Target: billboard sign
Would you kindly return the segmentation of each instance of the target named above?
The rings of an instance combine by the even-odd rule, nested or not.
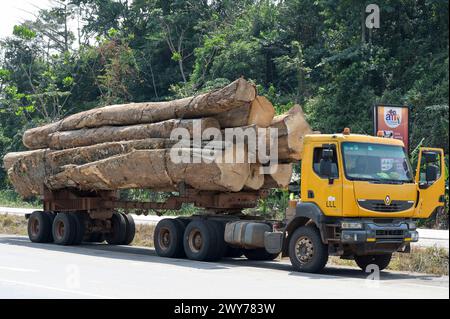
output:
[[[402,140],[407,150],[409,150],[409,107],[405,106],[382,104],[378,104],[374,106],[374,133],[376,136],[379,131],[381,131],[384,137],[394,138]]]

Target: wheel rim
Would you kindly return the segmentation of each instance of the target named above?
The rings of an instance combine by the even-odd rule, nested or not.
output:
[[[56,226],[56,237],[59,239],[63,238],[65,230],[65,226],[63,222],[62,221],[58,221],[55,226]]]
[[[31,233],[33,236],[37,236],[39,232],[40,228],[40,226],[39,222],[37,218],[33,218],[31,221],[30,229]]]
[[[160,247],[165,250],[167,250],[170,246],[171,243],[170,232],[168,228],[162,228],[159,234],[158,238]]]
[[[302,236],[296,241],[295,248],[295,254],[298,261],[302,264],[306,264],[310,262],[313,258],[314,254],[314,247],[313,243],[308,237]]]
[[[192,252],[197,253],[200,251],[203,245],[203,241],[201,233],[198,229],[193,229],[190,233],[188,239],[189,247]]]

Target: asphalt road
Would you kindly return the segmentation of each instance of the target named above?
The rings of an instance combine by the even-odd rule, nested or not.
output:
[[[182,259],[169,259],[157,257],[153,249],[139,247],[119,246],[109,246],[105,244],[96,244],[77,246],[59,246],[52,244],[40,244],[32,243],[24,236],[0,235],[0,298],[346,298],[449,298],[449,277],[439,277],[421,274],[413,274],[394,272],[381,272],[379,280],[368,280],[366,274],[355,268],[327,267],[322,274],[308,274],[293,272],[288,261],[260,262],[249,261],[243,258],[227,259],[217,263],[198,262]]]

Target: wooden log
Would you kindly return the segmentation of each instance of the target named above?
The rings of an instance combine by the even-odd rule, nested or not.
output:
[[[219,163],[215,157],[211,157],[212,162],[204,163],[174,163],[170,157],[169,150],[163,149],[161,150],[137,150],[126,154],[111,157],[79,166],[71,165],[66,166],[62,172],[51,176],[46,180],[46,185],[51,189],[59,189],[69,187],[73,187],[84,190],[110,190],[140,188],[149,188],[161,191],[176,191],[180,182],[200,190],[223,191],[241,191],[249,174],[249,163]],[[202,149],[188,149],[194,158],[201,156]]]
[[[171,101],[135,103],[114,105],[97,108],[75,114],[56,122],[28,130],[24,133],[23,140],[24,145],[31,149],[44,148],[48,147],[48,136],[59,131],[69,131],[79,129],[105,126],[128,125],[151,123],[159,122],[171,119],[186,118],[195,118],[212,116],[237,108],[244,106],[254,100],[256,96],[256,90],[254,85],[241,78],[221,89],[191,97]]]
[[[91,146],[57,151],[48,149],[43,149],[25,152],[11,153],[7,155],[8,169],[8,177],[18,193],[25,198],[42,194],[44,185],[48,179],[53,182],[47,187],[77,187],[81,189],[88,189],[135,188],[153,187],[159,191],[174,190],[174,185],[183,182],[203,190],[213,190],[236,191],[243,187],[250,172],[249,164],[219,163],[217,151],[223,149],[223,142],[213,142],[214,146],[213,150],[207,148],[199,149],[188,149],[173,148],[174,152],[181,151],[187,153],[192,162],[188,163],[174,163],[170,157],[171,147],[177,142],[169,139],[146,139],[142,140],[105,143]],[[149,160],[138,163],[139,156],[133,157],[129,164],[123,162],[121,157],[137,150],[149,151],[153,149],[167,153],[163,168],[161,168],[160,157],[153,155],[155,162]],[[99,180],[97,166],[104,170],[113,170],[109,173],[101,173],[110,179]],[[134,183],[125,183],[126,178],[131,178],[133,172],[137,174]],[[150,171],[158,171],[151,178],[146,172]],[[167,183],[166,175],[170,176],[171,183]],[[208,165],[207,162],[216,162],[215,166]],[[166,166],[168,169],[166,174],[162,171]],[[112,172],[118,169],[123,169],[123,172]],[[195,163],[193,159],[198,159],[200,163]],[[92,173],[98,176],[88,176]],[[203,179],[209,177],[209,182]],[[236,156],[231,160],[236,161]],[[140,168],[142,175],[138,172]],[[203,154],[203,159],[199,157]],[[160,183],[155,181],[160,179]]]
[[[314,133],[313,132],[307,121],[302,109],[300,105],[296,105],[287,112],[279,116],[275,117],[270,126],[270,128],[274,128],[278,129],[278,137],[279,159],[287,161],[297,161],[301,159],[303,147],[303,139],[305,135]]]
[[[203,118],[201,119],[171,120],[156,123],[146,124],[141,124],[126,126],[105,126],[97,128],[90,128],[71,131],[66,131],[56,132],[49,135],[48,146],[52,149],[60,149],[71,148],[90,145],[107,142],[143,139],[148,138],[169,138],[173,130],[177,128],[183,128],[187,130],[192,137],[195,125],[201,128],[200,133],[209,128],[221,129],[217,120],[213,118]]]
[[[258,190],[263,186],[264,182],[264,175],[260,173],[262,172],[260,170],[261,166],[259,164],[253,163],[255,164],[250,164],[250,173],[244,186],[244,189],[251,190]]]
[[[261,188],[265,189],[276,188],[287,188],[290,182],[292,175],[293,170],[293,166],[292,162],[287,164],[278,164],[274,166],[275,172],[268,174],[264,175],[264,183]]]
[[[271,102],[266,98],[262,96],[257,96],[253,101],[242,106],[222,113],[214,117],[219,121],[221,127],[226,128],[238,127],[250,125],[255,125],[259,127],[267,127],[271,124],[275,114],[275,110]]]
[[[48,150],[37,150],[32,152],[28,152],[8,153],[8,158],[4,163],[5,167],[8,166],[7,173],[9,179],[15,189],[22,197],[27,198],[43,194],[44,181],[47,176],[47,172],[45,164],[45,155]]]

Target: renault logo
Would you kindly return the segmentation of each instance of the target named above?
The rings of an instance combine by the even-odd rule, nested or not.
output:
[[[391,203],[391,199],[389,195],[386,196],[384,201],[386,206],[389,206]]]

